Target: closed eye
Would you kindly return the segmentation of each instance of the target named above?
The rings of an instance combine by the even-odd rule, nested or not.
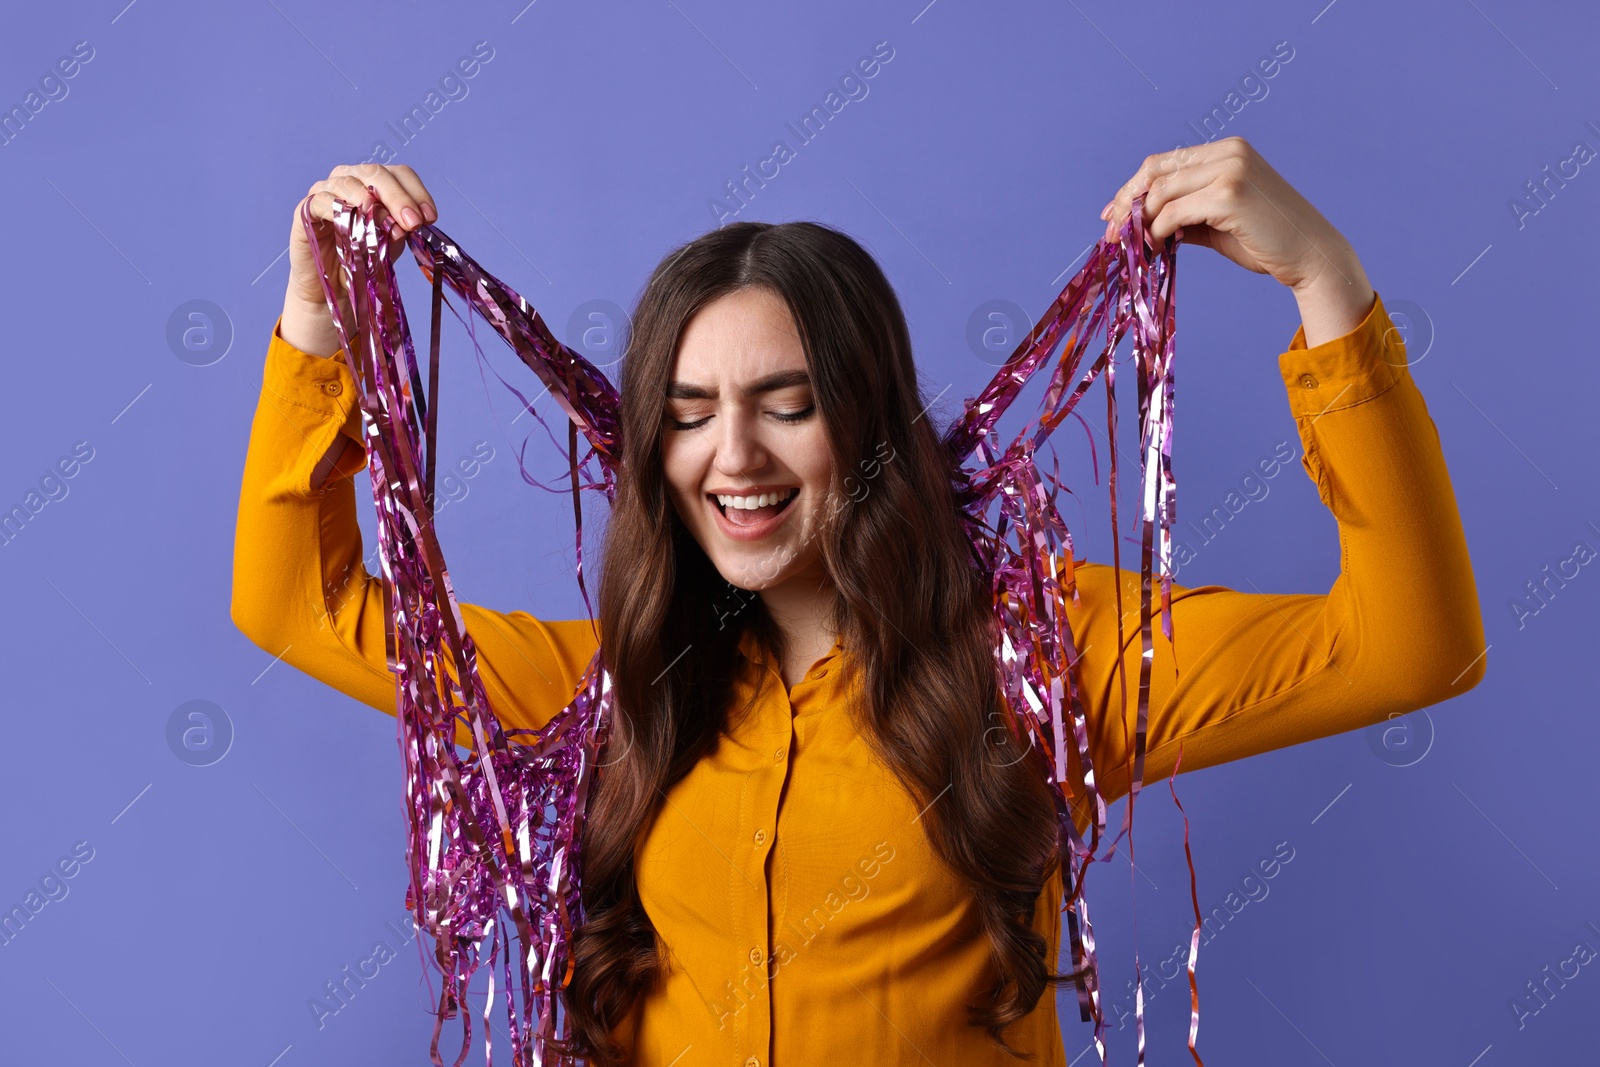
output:
[[[709,421],[709,417],[691,422],[682,422],[669,415],[667,417],[669,423],[673,429],[683,431],[695,429],[701,426],[706,422]]]
[[[774,419],[787,424],[802,422],[810,418],[816,411],[814,403],[801,410],[789,412],[769,412]],[[681,431],[687,431],[698,429],[710,420],[709,416],[690,422],[683,422],[669,415],[668,420],[673,429]]]

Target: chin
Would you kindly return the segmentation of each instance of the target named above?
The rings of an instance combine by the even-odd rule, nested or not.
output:
[[[776,553],[769,551],[749,554],[717,563],[719,573],[732,584],[739,588],[754,592],[769,590],[786,582],[795,572],[792,558],[781,552]]]
[[[755,593],[771,590],[823,565],[821,555],[814,545],[819,517],[815,506],[802,508],[790,516],[787,529],[781,537],[742,542],[732,540],[724,534],[715,517],[685,525],[720,576],[736,588]],[[686,503],[676,494],[673,501],[681,522]],[[699,509],[710,506],[697,499],[687,507]]]

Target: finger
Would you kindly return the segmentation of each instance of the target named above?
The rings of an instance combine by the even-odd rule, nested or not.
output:
[[[1142,191],[1141,216],[1147,230],[1162,208],[1173,200],[1193,193],[1218,177],[1223,167],[1221,160],[1202,164],[1193,164],[1155,174]],[[1105,239],[1111,242],[1123,228],[1133,209],[1133,201],[1131,197],[1125,207],[1115,201],[1107,206],[1107,213],[1102,216],[1108,218]],[[1149,238],[1155,242],[1159,237],[1153,234]]]
[[[360,179],[349,175],[339,175],[313,184],[305,199],[309,201],[309,209],[314,218],[329,221],[333,219],[336,207],[339,202],[359,208],[369,200],[371,193]],[[404,232],[397,224],[389,220],[388,214],[381,202],[374,214],[375,222],[388,228],[391,235]]]
[[[394,261],[406,239],[407,228],[398,220],[394,218],[388,203],[380,198],[373,212],[374,222],[389,236],[388,251],[390,262]],[[368,203],[373,195],[365,180],[357,175],[343,175],[333,180],[348,204],[362,205]]]
[[[431,223],[437,221],[438,215],[437,208],[432,195],[411,167],[401,164],[389,166],[390,171],[416,202],[426,222]]]
[[[1179,174],[1186,170],[1211,163],[1227,152],[1209,142],[1201,145],[1181,147],[1170,151],[1147,156],[1135,173],[1117,191],[1108,205],[1108,212],[1102,215],[1108,219],[1107,238],[1111,239],[1125,220],[1134,199],[1148,191],[1151,182],[1158,176]]]
[[[1195,191],[1168,201],[1150,222],[1146,230],[1147,238],[1152,244],[1159,244],[1179,228],[1185,228],[1185,239],[1190,240],[1191,228],[1210,228],[1210,220],[1221,218],[1227,209],[1224,192],[1217,184],[1208,182]]]
[[[404,231],[400,230],[391,237],[388,248],[388,258],[390,263],[396,263],[402,250],[407,247],[408,242]]]
[[[327,182],[316,183],[306,198],[310,203],[310,212],[314,218],[332,220],[337,203],[360,203],[370,195],[357,179],[346,183],[341,179],[334,182],[335,190],[326,189]],[[387,224],[390,237],[388,249],[390,261],[395,261],[406,243],[405,230],[389,219]],[[304,229],[299,222],[298,208],[295,217],[295,235],[304,240]],[[382,207],[375,214],[381,225],[387,217]]]
[[[374,202],[374,195],[363,178],[352,174],[345,174],[329,179],[331,190],[347,203],[359,209]],[[400,222],[394,218],[392,213],[380,195],[373,206],[373,219],[375,224],[386,231],[391,238],[403,235],[404,229]]]
[[[311,185],[306,195],[302,200],[301,205],[306,206],[313,216],[317,218],[323,217],[319,212],[319,203],[318,199],[326,190],[326,181],[319,181]],[[297,208],[297,218],[299,212]]]
[[[329,221],[333,219],[336,205],[341,202],[349,203],[350,193],[348,189],[341,190],[322,188],[308,195],[310,214],[316,219]]]
[[[1145,191],[1154,177],[1175,172],[1192,165],[1206,161],[1207,156],[1203,149],[1209,146],[1195,146],[1149,155],[1144,159],[1131,177],[1120,186],[1112,197],[1111,204],[1122,209],[1123,214],[1133,199]]]
[[[360,207],[371,195],[362,182],[350,176],[336,176],[314,184],[311,189],[313,212],[317,217],[332,220],[335,200]]]
[[[1213,248],[1217,248],[1217,231],[1213,230],[1208,224],[1199,223],[1186,225],[1181,227],[1183,234],[1182,240],[1185,245],[1192,245]]]
[[[390,169],[377,164],[359,164],[353,166],[335,167],[334,173],[352,176],[364,185],[369,185],[375,189],[381,202],[390,216],[406,230],[414,229],[425,222],[417,199]]]
[[[1193,165],[1165,173],[1157,174],[1151,181],[1142,202],[1143,216],[1147,231],[1153,240],[1164,240],[1166,236],[1184,223],[1175,223],[1160,231],[1155,230],[1154,224],[1166,207],[1176,201],[1199,191],[1216,180],[1223,172],[1226,165],[1225,161],[1212,161],[1205,164]]]

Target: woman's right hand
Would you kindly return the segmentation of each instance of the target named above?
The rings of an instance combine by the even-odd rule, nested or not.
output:
[[[314,256],[301,219],[301,208],[308,203],[323,259],[323,269],[333,283],[341,306],[346,300],[333,247],[335,197],[349,204],[361,205],[369,201],[368,184],[378,192],[377,222],[389,226],[391,262],[404,247],[404,233],[438,219],[432,196],[410,166],[366,163],[335,166],[327,179],[315,183],[294,209],[289,248],[290,271],[279,334],[293,346],[318,355],[332,355],[339,347],[338,332],[328,308]]]

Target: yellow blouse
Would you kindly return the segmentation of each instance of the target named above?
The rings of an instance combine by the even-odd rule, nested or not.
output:
[[[920,811],[849,725],[837,643],[790,691],[773,660],[747,636],[740,646],[748,662],[734,695],[742,704],[763,672],[768,682],[752,713],[668,793],[635,858],[639,892],[669,960],[663,978],[619,1032],[641,1067],[832,1064],[1011,1064],[961,1010],[991,983],[987,949],[970,902],[919,829]],[[1343,569],[1327,595],[1244,593],[1213,585],[1171,589],[1176,654],[1156,624],[1145,781],[1168,776],[1182,741],[1184,772],[1353,729],[1459,695],[1485,674],[1484,634],[1467,547],[1436,430],[1408,370],[1405,347],[1379,300],[1350,334],[1307,349],[1301,327],[1278,362],[1303,449],[1301,464],[1338,521]],[[235,545],[232,619],[261,649],[374,708],[395,715],[395,686],[386,662],[381,581],[364,568],[352,475],[365,468],[356,387],[343,356],[314,357],[286,343],[273,329],[244,469]],[[570,700],[597,644],[588,619],[548,620],[461,604],[490,702],[508,727],[539,728]],[[1136,697],[1140,653],[1137,555],[1123,573],[1124,641],[1118,649],[1112,567],[1079,559],[1075,572],[1082,602],[1067,607],[1081,653],[1095,764],[1108,801],[1128,792],[1116,659],[1128,670],[1130,719]],[[1042,1065],[1066,1065],[1054,996],[1047,994],[1006,1036]],[[1059,870],[1039,897],[1034,925],[1060,952]],[[353,442],[319,492],[309,488],[312,470],[341,432]]]

